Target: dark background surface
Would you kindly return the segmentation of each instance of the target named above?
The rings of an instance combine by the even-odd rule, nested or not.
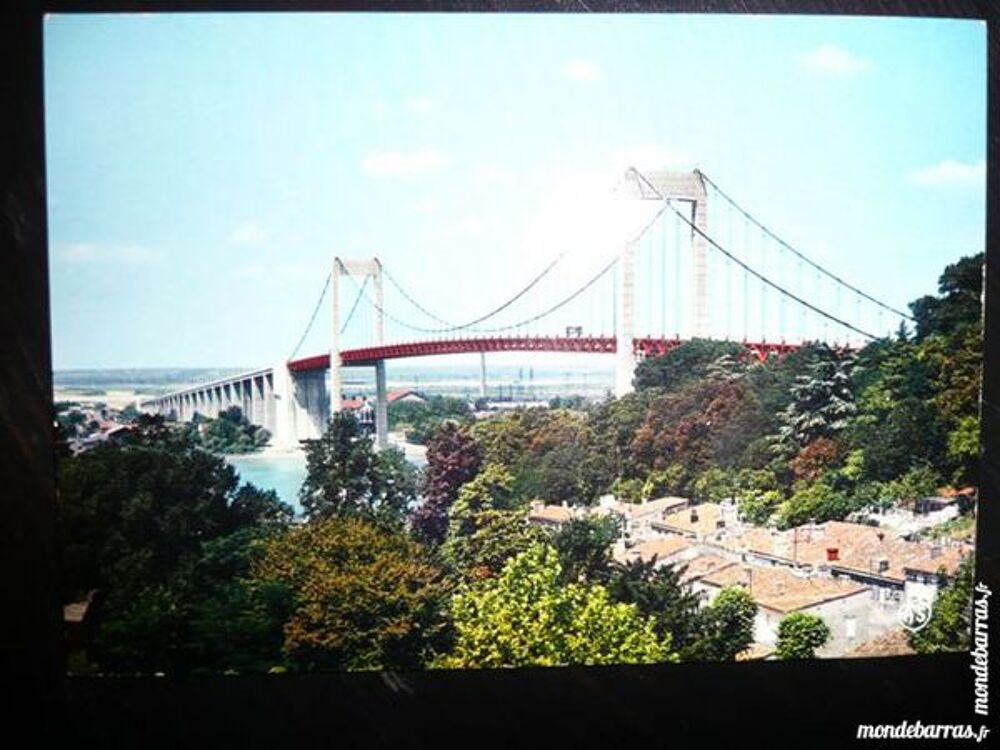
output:
[[[4,12],[0,41],[3,116],[0,120],[0,348],[0,497],[4,507],[0,522],[0,684],[11,688],[0,701],[4,746],[21,747],[13,732],[23,728],[29,747],[51,738],[82,747],[254,746],[314,741],[326,746],[436,747],[449,738],[464,745],[519,746],[690,747],[722,739],[743,747],[785,745],[842,747],[852,743],[858,723],[983,723],[973,712],[973,675],[968,654],[856,660],[416,673],[248,676],[193,679],[65,678],[61,616],[56,583],[48,282],[45,223],[42,46],[42,11],[147,11],[168,6],[160,2],[26,2]],[[986,349],[983,391],[983,467],[979,503],[977,578],[1000,592],[998,487],[1000,480],[1000,260],[992,249],[1000,229],[997,113],[998,49],[995,6],[987,2],[732,2],[610,2],[565,0],[547,3],[458,3],[174,2],[169,7],[188,10],[361,9],[433,9],[597,11],[665,10],[741,12],[809,12],[977,17],[989,19],[989,103]],[[993,735],[999,737],[1000,689],[993,655],[991,668]]]

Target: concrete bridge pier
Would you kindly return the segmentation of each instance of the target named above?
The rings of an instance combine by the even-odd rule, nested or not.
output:
[[[377,360],[375,364],[376,395],[375,414],[376,439],[375,444],[377,449],[382,450],[388,447],[388,432],[387,409],[388,405],[387,394],[385,360]]]
[[[273,407],[274,415],[271,445],[281,449],[294,449],[303,440],[320,438],[325,431],[330,415],[330,405],[326,385],[326,373],[322,370],[291,372],[285,362],[278,362],[273,369]]]
[[[632,343],[634,338],[635,246],[633,240],[625,244],[619,257],[618,280],[618,308],[616,318],[616,337],[617,341],[616,360],[616,374],[615,395],[619,398],[631,392],[637,363]]]

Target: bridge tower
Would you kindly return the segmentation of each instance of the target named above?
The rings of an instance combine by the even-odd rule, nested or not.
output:
[[[343,388],[341,348],[340,291],[340,280],[342,276],[360,276],[363,282],[369,277],[373,279],[374,295],[374,345],[382,345],[384,341],[384,295],[382,265],[378,258],[347,260],[335,257],[331,274],[332,304],[332,334],[330,358],[330,404],[331,414],[342,411]],[[375,417],[376,445],[381,449],[388,446],[387,397],[385,360],[377,360],[372,363],[375,369],[376,391]]]
[[[689,204],[691,221],[695,228],[690,231],[690,244],[692,259],[691,287],[692,291],[691,336],[703,338],[708,336],[706,241],[708,227],[706,186],[700,171],[685,172],[669,171],[644,172],[641,176],[634,167],[627,170],[626,177],[636,198],[644,200],[667,201],[676,207],[677,202]],[[626,242],[619,257],[616,326],[617,353],[616,374],[616,395],[620,397],[631,392],[637,361],[633,343],[635,336],[635,238]]]

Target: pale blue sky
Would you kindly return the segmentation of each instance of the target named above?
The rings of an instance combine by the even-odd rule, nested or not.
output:
[[[500,303],[562,250],[581,279],[616,247],[596,247],[594,185],[610,186],[625,166],[701,169],[775,231],[831,270],[897,307],[934,289],[943,265],[984,248],[985,24],[967,21],[665,15],[200,15],[50,16],[45,23],[45,92],[54,367],[254,366],[270,364],[290,354],[312,310],[332,258],[378,256],[411,293],[444,319],[466,321]],[[325,308],[301,354],[312,354],[329,345],[329,313]],[[709,216],[712,234],[725,239],[721,210]],[[539,289],[535,309],[558,296],[555,276],[551,293]],[[395,298],[386,305],[408,320],[419,319]],[[588,332],[608,324],[587,318]]]

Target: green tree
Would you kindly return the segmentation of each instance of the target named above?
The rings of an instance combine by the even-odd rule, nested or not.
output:
[[[980,423],[977,416],[965,416],[958,421],[957,426],[948,434],[948,457],[956,466],[952,479],[958,484],[971,483],[978,486],[978,473],[980,454]]]
[[[498,575],[509,560],[534,545],[546,540],[545,531],[527,522],[526,512],[520,510],[508,511],[485,509],[466,515],[461,521],[454,524],[441,547],[441,557],[450,568],[464,578],[486,578]]]
[[[256,586],[284,585],[293,593],[295,603],[285,626],[283,648],[287,660],[294,668],[359,670],[420,667],[445,631],[445,623],[440,616],[444,601],[443,571],[433,562],[426,549],[399,532],[394,532],[359,518],[345,517],[316,521],[292,529],[267,543],[263,554],[254,564],[251,578]]]
[[[934,495],[941,482],[941,476],[931,467],[927,465],[915,467],[896,479],[883,485],[882,490],[884,495],[896,501],[910,505],[917,499]]]
[[[739,653],[749,648],[754,641],[754,624],[757,611],[757,606],[748,592],[736,585],[721,590],[712,603],[701,611],[698,624],[700,633],[699,638],[690,644],[680,655],[684,661],[733,661]]]
[[[741,492],[738,502],[739,515],[746,522],[758,526],[767,524],[784,499],[783,495],[777,490],[769,490],[763,491],[748,489]]]
[[[939,297],[925,296],[909,304],[916,322],[916,335],[918,341],[934,334],[949,334],[966,325],[979,323],[982,313],[982,288],[984,253],[968,256],[946,267],[939,279]]]
[[[832,437],[847,426],[849,418],[856,412],[850,374],[851,361],[847,358],[830,356],[818,359],[810,366],[806,375],[799,376],[791,389],[793,400],[781,416],[781,436],[784,442],[795,450],[801,449],[818,439]]]
[[[706,378],[710,373],[725,369],[719,362],[720,358],[726,358],[727,362],[738,361],[748,353],[739,343],[704,339],[692,339],[671,350],[663,356],[647,358],[637,365],[634,381],[635,389],[640,390],[655,388],[670,390],[677,390],[690,382]]]
[[[850,497],[822,479],[812,483],[796,483],[792,496],[778,507],[777,514],[778,525],[782,528],[788,528],[810,522],[820,523],[829,520],[843,520],[856,508]]]
[[[449,511],[449,533],[463,533],[467,524],[471,524],[471,518],[477,513],[488,510],[514,510],[522,505],[512,490],[514,478],[505,466],[490,463],[478,474],[459,489],[457,499]]]
[[[654,397],[657,391],[639,391],[614,399],[608,398],[592,407],[588,412],[588,422],[595,435],[595,451],[607,461],[608,473],[604,486],[609,487],[616,478],[641,479],[647,475],[650,467],[642,465],[632,448],[635,433],[644,420],[649,403]]]
[[[463,589],[451,599],[451,609],[456,635],[454,649],[436,661],[436,667],[455,667],[550,666],[572,664],[614,664],[677,661],[668,637],[657,637],[653,620],[639,615],[634,605],[613,602],[604,588],[598,585],[563,584],[557,552],[547,545],[536,545],[508,562],[500,576]]]
[[[270,438],[270,433],[266,430],[250,423],[238,406],[231,406],[219,414],[218,418],[206,420],[204,430],[200,433],[203,446],[212,452],[223,454],[240,454],[258,450],[264,446]]]
[[[687,486],[687,472],[682,464],[672,464],[662,469],[655,469],[648,474],[642,485],[641,494],[641,499],[648,500],[670,495],[678,496],[684,492]]]
[[[734,496],[736,487],[735,477],[732,473],[716,467],[710,467],[700,474],[692,484],[693,497],[698,503],[705,502],[718,503]]]
[[[907,398],[896,402],[886,412],[862,415],[853,421],[849,430],[849,441],[851,445],[864,451],[864,478],[877,481],[889,481],[920,465],[942,466],[947,449],[947,437],[946,426],[932,403],[912,398]]]
[[[564,524],[552,537],[552,544],[559,556],[560,565],[564,581],[569,582],[589,581],[594,582],[606,580],[611,561],[612,547],[621,534],[621,523],[617,515],[610,514],[605,516],[590,515],[580,518],[574,518]]]
[[[513,476],[505,467],[491,463],[459,490],[458,497],[449,511],[448,532],[441,550],[442,557],[450,567],[464,577],[488,577],[498,574],[508,559],[524,551],[533,544],[545,540],[545,532],[528,524],[526,513],[512,491]]]
[[[783,618],[779,624],[776,654],[779,659],[802,659],[813,658],[817,649],[822,648],[830,638],[830,630],[821,617],[810,613],[795,612]]]
[[[388,423],[390,429],[404,428],[407,441],[424,446],[443,425],[450,422],[456,425],[468,421],[470,413],[469,405],[465,400],[448,396],[434,395],[423,402],[417,401],[396,401],[388,406]]]
[[[198,556],[186,559],[167,581],[149,586],[105,613],[87,655],[100,671],[130,674],[203,674],[265,672],[282,664],[282,627],[291,605],[289,592],[283,586],[249,587],[244,580],[261,541],[276,532],[265,528],[248,527],[230,535],[204,543]]]
[[[974,566],[974,558],[970,554],[961,563],[954,577],[939,594],[933,605],[930,618],[926,626],[915,632],[909,632],[909,644],[919,653],[935,653],[949,651],[965,651],[970,649],[972,644],[972,609]]]
[[[662,638],[669,636],[673,648],[682,653],[698,639],[698,630],[700,595],[693,592],[682,582],[683,566],[657,566],[655,557],[648,561],[634,560],[624,564],[613,564],[606,586],[612,599],[618,602],[635,605],[642,616],[653,618],[656,635]]]
[[[319,439],[306,441],[307,474],[299,493],[302,505],[309,519],[322,519],[337,516],[360,516],[394,527],[401,527],[407,507],[416,500],[416,472],[397,448],[375,452],[371,438],[365,434],[355,416],[342,412],[333,415],[323,436]]]

